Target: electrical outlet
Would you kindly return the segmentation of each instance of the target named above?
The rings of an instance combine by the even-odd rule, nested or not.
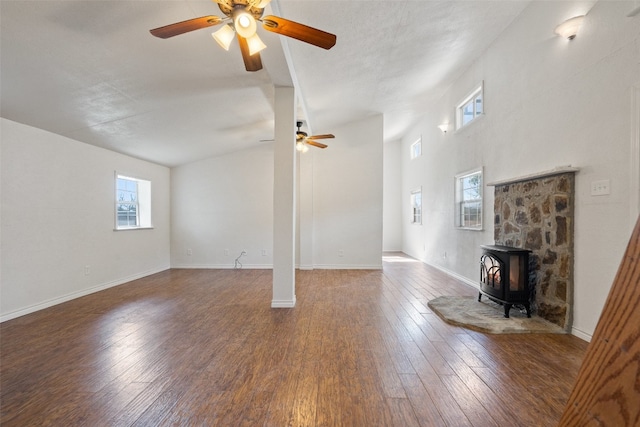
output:
[[[193,253],[191,248],[188,248],[186,251],[187,256],[192,256],[192,252]]]
[[[267,256],[267,252],[264,248],[261,253],[262,256]]]
[[[339,251],[338,249],[338,255],[339,257],[343,257],[344,256],[344,252],[341,248]]]
[[[608,180],[603,180],[595,181],[591,182],[591,195],[594,196],[599,196],[606,195],[610,194],[610,180],[606,179]]]
[[[88,276],[89,274],[90,276],[90,271],[91,267],[90,265],[85,265],[84,272],[84,274]]]
[[[224,254],[225,256],[229,256],[229,249],[224,249]]]

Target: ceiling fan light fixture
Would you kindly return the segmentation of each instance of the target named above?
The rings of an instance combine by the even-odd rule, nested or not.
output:
[[[247,42],[249,49],[249,54],[252,55],[261,51],[267,47],[262,41],[259,37],[257,33],[252,36],[248,38],[247,37]]]
[[[224,49],[228,51],[235,35],[235,32],[232,27],[228,24],[226,24],[218,30],[212,34],[212,36],[220,46]]]
[[[234,10],[233,15],[233,21],[236,32],[241,36],[248,39],[249,38],[256,34],[257,24],[255,19],[244,7],[239,7]]]
[[[296,150],[299,152],[304,153],[308,151],[309,149],[309,147],[305,144],[303,140],[300,140],[296,142]]]

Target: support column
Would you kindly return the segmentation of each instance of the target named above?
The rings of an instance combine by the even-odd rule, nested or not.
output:
[[[295,246],[296,178],[295,121],[296,104],[295,95],[295,89],[291,87],[275,87],[275,132],[274,155],[274,210],[273,287],[272,308],[293,308],[296,302],[295,289]]]
[[[313,147],[309,152],[303,154],[298,157],[299,165],[299,181],[298,179],[299,193],[298,199],[299,209],[298,246],[299,252],[299,266],[300,270],[313,270],[313,161],[314,151]]]

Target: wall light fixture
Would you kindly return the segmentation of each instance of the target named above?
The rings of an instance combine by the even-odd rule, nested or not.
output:
[[[584,19],[584,15],[580,15],[572,18],[565,21],[556,27],[555,32],[558,35],[564,38],[571,40],[576,37],[577,33],[582,25]]]

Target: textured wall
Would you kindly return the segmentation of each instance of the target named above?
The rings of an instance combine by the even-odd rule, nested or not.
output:
[[[538,315],[570,331],[572,321],[573,279],[574,241],[573,235],[575,178],[573,172],[553,176],[527,180],[520,182],[496,186],[494,203],[495,225],[494,231],[496,244],[532,250],[530,258],[530,285],[532,289],[532,308]]]

